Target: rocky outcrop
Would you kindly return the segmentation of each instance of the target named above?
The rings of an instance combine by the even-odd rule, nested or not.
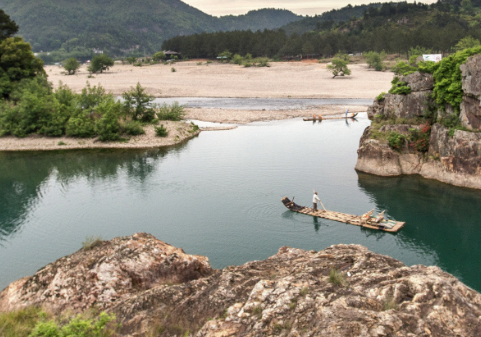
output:
[[[481,55],[475,55],[468,58],[467,62],[461,66],[462,76],[462,87],[464,94],[460,109],[461,112],[460,117],[462,125],[467,128],[473,130],[481,130],[481,59]]]
[[[405,82],[410,87],[413,92],[428,91],[433,90],[434,86],[434,78],[432,74],[423,73],[419,72],[414,72],[414,73],[401,77],[399,81]]]
[[[185,254],[182,249],[176,248],[158,240],[150,234],[140,233],[129,237],[122,237],[101,243],[99,247],[89,250],[81,249],[76,253],[58,260],[39,270],[35,275],[17,281],[11,284],[0,293],[0,311],[9,311],[32,305],[41,305],[55,312],[66,310],[83,310],[93,306],[104,309],[121,300],[131,293],[148,289],[164,284],[182,283],[210,275],[213,271],[206,257],[189,255]]]
[[[458,130],[457,129],[451,137],[449,129],[439,124],[435,124],[431,130],[429,150],[426,154],[417,152],[406,146],[400,151],[396,151],[389,147],[386,141],[371,139],[371,127],[366,129],[361,139],[358,151],[358,160],[355,168],[359,171],[384,176],[394,176],[404,174],[419,174],[426,178],[434,179],[451,184],[459,186],[481,189],[481,133],[476,133]],[[406,128],[412,128],[412,126],[400,125],[393,125],[388,128],[382,127],[380,131],[394,131],[406,135]]]
[[[199,337],[230,336],[398,336],[481,336],[481,295],[437,267],[414,266],[407,267],[395,259],[374,253],[359,245],[336,245],[319,252],[283,247],[275,255],[263,261],[256,261],[211,272],[206,258],[189,256],[174,248],[145,234],[139,234],[128,238],[115,239],[91,251],[90,256],[98,259],[115,260],[122,245],[134,248],[132,254],[141,249],[137,244],[147,241],[151,249],[142,250],[141,258],[131,266],[144,271],[143,261],[165,261],[157,267],[169,265],[155,250],[167,249],[190,261],[199,260],[210,274],[189,280],[191,276],[177,284],[151,282],[148,289],[125,287],[129,295],[104,305],[107,311],[115,314],[122,327],[120,335],[129,336],[159,335],[164,336],[194,335]],[[72,288],[71,296],[79,295],[87,286],[95,286],[84,280],[88,272],[82,261],[85,252],[80,251],[66,258],[71,261],[69,267],[77,271],[79,291]],[[182,268],[170,268],[170,277],[179,280],[185,279],[183,271],[189,263],[185,262]],[[332,270],[337,270],[339,276],[330,279],[329,275]],[[21,295],[11,299],[12,304],[21,300]],[[33,293],[38,289],[32,283]],[[62,301],[61,296],[52,298]],[[2,300],[7,298],[4,290]]]

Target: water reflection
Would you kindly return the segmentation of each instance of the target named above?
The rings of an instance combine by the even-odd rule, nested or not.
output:
[[[388,178],[359,173],[359,186],[377,205],[379,209],[386,209],[389,214],[396,219],[406,221],[406,225],[398,234],[395,239],[407,250],[422,249],[428,254],[436,253],[438,257],[438,265],[445,270],[467,280],[468,284],[478,289],[481,289],[481,270],[478,265],[473,265],[473,257],[481,257],[481,247],[479,243],[481,239],[480,223],[477,208],[481,203],[481,195],[478,191],[456,187],[417,176],[405,176]]]
[[[120,174],[124,174],[142,188],[148,180],[149,176],[159,168],[159,161],[168,153],[174,154],[182,150],[186,145],[185,143],[174,147],[158,149],[140,150],[117,150],[106,149],[83,151],[84,150],[51,152],[47,155],[37,152],[0,152],[0,209],[0,243],[21,230],[22,226],[26,220],[40,202],[51,177],[60,184],[62,193],[67,193],[71,183],[81,178],[86,180],[88,185],[93,186],[101,182],[117,179]]]

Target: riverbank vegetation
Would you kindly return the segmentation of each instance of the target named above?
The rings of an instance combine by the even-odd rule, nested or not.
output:
[[[90,311],[74,316],[64,314],[55,318],[54,315],[36,307],[29,307],[6,313],[0,313],[0,335],[7,337],[61,337],[80,336],[103,337],[114,336],[119,326],[115,323],[116,318],[114,314],[109,315],[104,312],[98,314],[94,311]]]

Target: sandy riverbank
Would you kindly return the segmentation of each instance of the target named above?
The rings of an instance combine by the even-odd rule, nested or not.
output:
[[[138,82],[147,89],[148,93],[158,97],[234,97],[249,98],[253,97],[266,98],[373,98],[383,91],[387,92],[391,86],[390,82],[393,76],[392,72],[377,72],[367,68],[366,64],[355,64],[349,65],[352,71],[352,76],[333,78],[326,68],[326,64],[307,62],[273,62],[270,67],[259,68],[255,67],[246,68],[238,65],[214,63],[208,65],[204,62],[199,66],[196,61],[178,62],[174,65],[157,65],[138,67],[127,65],[116,65],[107,72],[102,74],[94,74],[94,78],[88,78],[88,73],[84,65],[76,75],[63,75],[64,69],[58,66],[45,66],[50,82],[57,86],[60,80],[79,93],[88,80],[93,86],[100,84],[115,95],[119,95]],[[173,66],[177,72],[170,71]]]
[[[242,110],[220,109],[194,108],[190,109],[186,109],[186,118],[191,119],[219,123],[243,124],[258,121],[266,121],[287,119],[301,117],[309,117],[313,115],[319,115],[326,116],[343,114],[348,108],[351,113],[362,112],[366,112],[368,107],[364,106],[340,105],[335,106],[326,105],[326,106],[315,107],[306,109],[284,110]]]
[[[101,142],[94,138],[90,138],[54,137],[32,136],[21,138],[10,136],[0,138],[0,151],[42,151],[55,150],[78,149],[109,148],[149,148],[171,146],[182,142],[199,134],[200,131],[193,131],[191,123],[180,122],[164,121],[162,123],[167,129],[168,133],[168,137],[157,137],[153,126],[148,126],[144,128],[146,132],[144,135],[132,136],[124,141],[106,142]]]

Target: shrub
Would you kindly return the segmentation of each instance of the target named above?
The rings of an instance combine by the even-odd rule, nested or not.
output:
[[[129,91],[123,93],[122,96],[124,100],[123,105],[123,112],[125,116],[130,116],[135,121],[140,120],[144,122],[151,122],[155,117],[155,110],[151,107],[151,103],[155,98],[152,96],[147,94],[142,86],[138,82],[135,88],[131,87]]]
[[[333,79],[337,76],[341,76],[350,75],[351,73],[350,69],[347,67],[348,62],[342,59],[338,58],[334,58],[332,61],[332,64],[328,65],[327,68],[333,75]]]
[[[164,120],[179,121],[183,119],[185,114],[184,110],[184,106],[180,105],[179,104],[178,102],[174,102],[172,105],[168,106],[168,105],[164,103],[159,109],[157,116],[159,120]]]
[[[28,337],[34,328],[38,321],[43,319],[47,317],[47,314],[40,309],[32,306],[33,307],[29,307],[4,313],[0,313],[0,336],[24,337]]]
[[[398,77],[395,77],[391,83],[392,83],[392,87],[389,91],[389,93],[394,94],[400,94],[405,95],[411,93],[411,88],[407,86],[407,83],[402,81],[401,80],[400,82]]]
[[[60,140],[57,144],[57,145],[62,146],[67,145],[65,142],[61,141]]]
[[[75,74],[76,71],[80,68],[80,64],[77,60],[77,59],[72,57],[65,61],[64,68],[66,70],[67,70],[69,75]]]
[[[401,75],[405,76],[409,74],[413,73],[418,70],[417,69],[416,67],[410,65],[403,61],[399,62],[392,68],[392,70],[396,75],[401,76]]]
[[[193,132],[195,132],[199,130],[199,126],[195,124],[192,122],[191,121],[192,131]]]
[[[120,139],[120,125],[118,119],[121,113],[122,107],[121,102],[116,102],[112,99],[111,101],[103,102],[97,107],[96,112],[101,116],[95,123],[94,129],[95,133],[99,136],[99,140],[104,141],[114,141]]]
[[[105,54],[100,54],[98,55],[97,55],[92,58],[90,66],[88,67],[88,71],[94,73],[106,71],[115,64],[112,58]]]
[[[93,118],[89,114],[82,110],[78,110],[75,115],[71,117],[68,121],[66,125],[66,134],[70,136],[78,137],[83,138],[93,137],[95,133],[94,130],[94,122]]]
[[[158,127],[154,127],[156,134],[156,135],[160,137],[164,137],[168,136],[168,132],[166,128],[165,128],[163,124],[162,124]]]
[[[386,92],[385,94],[385,92],[381,92],[376,98],[377,101],[380,102],[384,101],[385,99]]]
[[[397,310],[398,308],[398,306],[393,297],[388,297],[390,298],[386,298],[383,302],[383,309],[384,311],[391,310]]]
[[[171,72],[176,72],[176,70],[173,66],[171,69]]]
[[[268,62],[268,58],[258,58],[256,59],[257,63],[256,61],[258,67],[270,67],[270,64]]]
[[[197,62],[198,67],[200,65],[202,65],[202,62]]]
[[[232,57],[232,61],[234,64],[241,65],[242,65],[243,61],[243,59],[241,55],[237,54],[236,54]]]
[[[139,135],[145,134],[145,131],[139,121],[128,121],[130,122],[126,122],[121,128],[123,133],[134,136]]]
[[[96,247],[102,244],[102,238],[99,236],[88,236],[82,244],[83,249],[86,250],[91,250]]]
[[[384,68],[383,61],[386,57],[386,53],[384,51],[380,53],[374,52],[373,51],[366,53],[364,56],[369,67],[369,68],[373,68],[377,71],[382,71]]]
[[[428,123],[424,123],[426,124],[422,125],[420,130],[414,129],[410,129],[410,135],[409,139],[410,143],[409,142],[410,147],[414,148],[418,151],[423,152],[427,152],[429,148],[429,144],[431,129],[431,125]]]
[[[339,286],[343,286],[345,283],[346,282],[346,278],[344,274],[343,274],[338,270],[334,268],[333,267],[330,271],[329,278],[329,282],[335,285]]]
[[[155,53],[152,58],[155,61],[161,61],[165,60],[166,56],[162,51],[158,51],[160,52]]]
[[[388,137],[388,142],[390,147],[396,150],[400,150],[402,147],[406,139],[406,136],[397,132],[390,132],[389,136]]]

